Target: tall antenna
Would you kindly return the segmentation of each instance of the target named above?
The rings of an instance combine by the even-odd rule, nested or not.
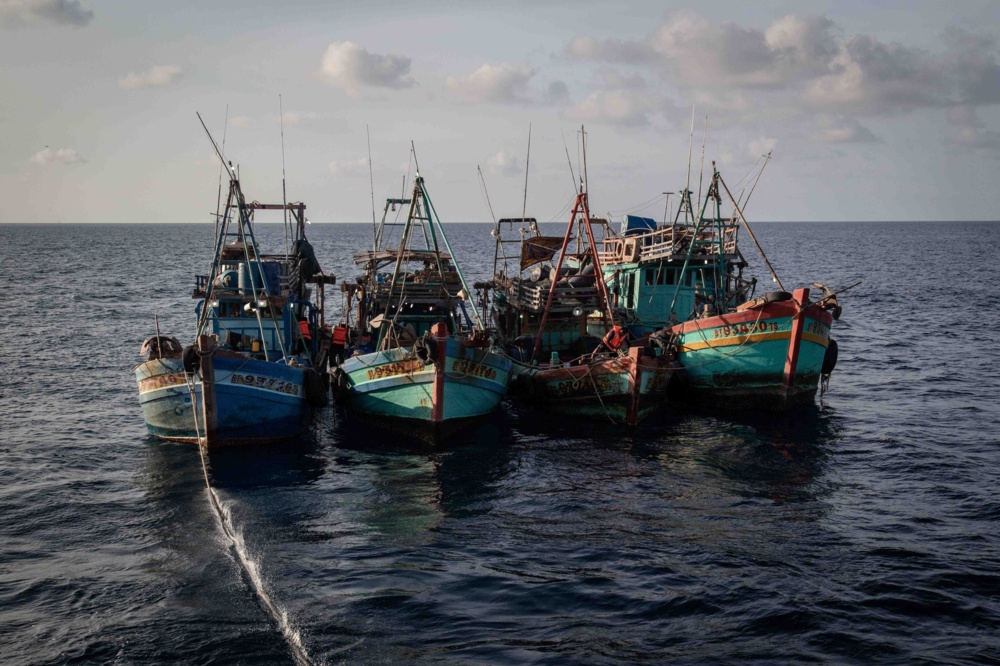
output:
[[[697,209],[701,211],[701,196],[704,172],[703,172],[705,152],[705,145],[707,141],[707,125],[708,117],[706,114],[704,124],[704,129],[702,149],[700,169],[699,186],[697,205]]]
[[[562,141],[563,139],[565,153],[567,158],[567,162],[571,173],[571,180],[573,188],[575,194],[577,186],[576,183],[576,177],[573,169],[571,160],[570,155],[568,152],[568,147],[565,140],[565,135],[561,130]]]
[[[284,143],[283,124],[283,110],[281,94],[279,92],[279,116],[281,139],[282,165],[282,184],[283,206],[283,222],[285,233],[285,251],[287,256],[289,251],[288,244],[288,233],[289,225],[287,205],[286,186],[285,159]]]
[[[694,121],[695,106],[693,103],[692,108],[691,127],[689,141],[689,156],[687,174],[687,179],[686,188],[689,192],[690,188],[691,162],[692,158],[693,142]]]
[[[218,236],[218,228],[220,223],[221,201],[221,181],[223,165],[220,165],[217,199],[217,209],[215,217],[215,235]],[[229,106],[227,103],[224,126],[224,133],[222,151],[224,155],[224,152],[228,127],[228,110]]]
[[[522,221],[526,214],[526,203],[528,180],[528,175],[530,163],[530,154],[531,132],[531,123],[529,123],[529,129],[527,151],[526,164],[525,177],[524,194],[522,210]]]
[[[366,130],[368,151],[368,155],[370,178],[370,185],[372,212],[373,234],[374,251],[378,251],[377,242],[376,212],[375,208],[373,186],[373,170],[371,154],[370,137],[370,132],[369,127],[366,123]]]
[[[583,171],[584,191],[589,193],[589,181],[587,175],[586,148],[586,138],[587,134],[583,125],[581,125],[581,143],[583,155]]]

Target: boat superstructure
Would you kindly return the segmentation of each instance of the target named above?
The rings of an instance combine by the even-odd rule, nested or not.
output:
[[[353,343],[344,362],[332,371],[335,396],[350,409],[363,413],[405,419],[434,427],[492,413],[506,393],[510,377],[511,361],[492,350],[490,337],[474,304],[468,298],[469,290],[426,189],[425,181],[417,172],[411,198],[388,199],[382,222],[375,230],[373,249],[355,254],[355,264],[366,271],[352,284],[344,284],[344,290],[358,301],[357,324]],[[401,229],[398,245],[391,246],[387,217],[389,207],[408,206],[406,221],[397,224]]]

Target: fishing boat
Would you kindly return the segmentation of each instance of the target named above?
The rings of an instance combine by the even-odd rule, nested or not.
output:
[[[607,220],[591,216],[583,178],[563,237],[541,235],[535,218],[501,218],[492,230],[495,240],[494,276],[489,282],[477,284],[484,307],[488,308],[499,343],[514,360],[511,395],[541,410],[577,417],[594,418],[630,425],[637,424],[663,406],[676,365],[669,349],[655,348],[643,336],[633,337],[630,345],[627,332],[613,313],[606,283],[599,278],[603,270],[593,227],[606,226]]]
[[[356,294],[359,301],[355,328],[344,362],[331,370],[334,396],[350,410],[373,416],[390,417],[438,431],[493,412],[507,393],[512,361],[491,349],[491,339],[474,304],[468,298],[468,288],[418,169],[411,198],[388,199],[382,221],[374,231],[373,249],[355,255],[355,263],[366,271],[355,283],[342,284],[342,290],[348,294],[348,312]],[[387,222],[388,211],[397,206],[408,206],[408,213],[404,222]],[[397,245],[393,247],[389,233],[393,227],[402,228]]]
[[[674,221],[658,225],[654,219],[626,216],[620,232],[603,239],[600,251],[604,275],[614,306],[622,312],[629,331],[636,336],[648,336],[662,345],[674,347],[682,365],[689,398],[720,408],[761,408],[778,410],[813,400],[819,386],[826,381],[837,362],[837,344],[831,337],[832,322],[841,315],[837,295],[819,282],[811,286],[821,294],[814,301],[808,286],[787,292],[756,239],[741,210],[713,164],[713,178],[701,210],[695,215],[689,189],[685,189]],[[779,290],[754,297],[758,280],[743,276],[748,264],[737,242],[741,227],[750,235]],[[723,191],[733,207],[733,216],[722,216]]]
[[[330,328],[323,323],[324,285],[334,283],[334,277],[323,274],[305,234],[305,203],[265,204],[245,201],[236,169],[222,161],[229,176],[229,191],[224,211],[218,216],[214,252],[210,273],[195,277],[197,328],[194,344],[184,347],[174,338],[157,333],[145,341],[140,352],[148,358],[134,369],[148,432],[163,439],[212,445],[278,440],[300,434],[312,407],[325,403],[327,390],[324,380]],[[294,240],[283,254],[261,254],[254,232],[254,216],[257,211],[281,210],[294,231]],[[317,291],[313,302],[311,284]]]

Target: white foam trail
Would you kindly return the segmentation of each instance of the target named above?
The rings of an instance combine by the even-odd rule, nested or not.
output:
[[[313,663],[302,643],[299,632],[290,624],[287,612],[273,601],[266,589],[258,565],[248,552],[242,535],[233,524],[231,512],[222,502],[210,483],[204,445],[199,445],[203,472],[207,491],[221,529],[229,540],[231,548],[262,604],[272,617],[291,651],[296,663],[302,666],[309,666]]]

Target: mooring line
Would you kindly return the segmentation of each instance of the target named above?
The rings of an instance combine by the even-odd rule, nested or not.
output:
[[[301,640],[300,634],[290,625],[287,612],[280,608],[271,598],[264,586],[257,563],[251,558],[241,534],[234,527],[230,510],[223,505],[215,490],[211,487],[207,461],[207,440],[201,437],[193,386],[193,378],[188,374],[188,386],[201,464],[207,493],[221,529],[229,541],[230,547],[250,582],[255,593],[278,627],[298,666],[312,666],[313,663]]]

